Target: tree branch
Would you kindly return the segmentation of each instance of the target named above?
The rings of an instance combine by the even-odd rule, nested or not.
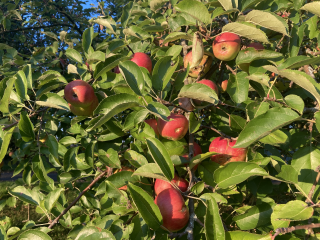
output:
[[[311,189],[310,190],[309,195],[308,193],[308,197],[306,201],[306,202],[310,202],[311,199],[312,201],[312,197],[314,193],[317,183],[318,184],[320,177],[320,165],[315,169],[315,173],[316,172],[318,173],[314,182]],[[310,203],[314,204],[313,202]]]
[[[305,230],[311,228],[318,228],[320,227],[320,223],[314,224],[312,222],[312,224],[296,226],[294,226],[287,228],[279,228],[275,231],[275,235],[272,236],[271,240],[274,240],[276,236],[278,236],[280,234],[284,234],[292,232],[296,230],[300,230],[304,229]]]
[[[60,215],[52,221],[48,228],[51,229],[52,229],[55,224],[58,223],[59,219],[65,214],[67,213],[72,206],[74,206],[83,195],[86,192],[98,181],[105,175],[108,173],[109,169],[107,169],[102,173],[87,186],[78,196],[66,209],[64,209]]]
[[[67,14],[63,9],[63,8],[54,3],[51,3],[58,9],[57,13],[58,12],[66,16],[70,22],[74,25],[74,29],[79,32],[80,36],[81,35],[83,34],[82,30],[78,27],[72,17]]]
[[[18,32],[22,31],[31,30],[45,28],[49,28],[57,26],[66,26],[72,28],[74,27],[72,25],[60,23],[60,24],[45,25],[39,26],[28,27],[15,29],[13,30],[4,31],[0,32],[0,34],[8,33],[13,32]]]

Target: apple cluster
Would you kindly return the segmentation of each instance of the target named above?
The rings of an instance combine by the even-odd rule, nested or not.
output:
[[[67,100],[69,106],[72,113],[78,116],[92,116],[93,112],[98,105],[99,103],[98,99],[94,92],[94,90],[91,85],[86,82],[82,80],[74,80],[66,85],[64,92],[65,99]]]

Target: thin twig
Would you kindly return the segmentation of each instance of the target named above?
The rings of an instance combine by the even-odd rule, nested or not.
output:
[[[233,75],[236,75],[236,71],[229,66],[230,65],[225,64],[226,68],[231,71]]]
[[[58,223],[59,219],[65,214],[68,212],[71,207],[75,205],[82,196],[85,193],[98,181],[105,175],[108,173],[109,169],[107,169],[102,173],[87,186],[78,196],[66,209],[64,209],[60,215],[52,221],[48,228],[51,229],[52,229],[55,224]]]
[[[292,232],[296,230],[300,230],[304,229],[305,230],[311,228],[318,228],[320,227],[320,223],[314,224],[313,222],[312,224],[296,226],[294,226],[287,228],[280,228],[276,229],[275,233],[276,234],[272,236],[271,240],[274,240],[276,236],[278,236],[280,234],[284,234]]]
[[[315,169],[315,173],[316,172],[318,173],[314,182],[311,189],[310,190],[309,195],[308,193],[308,197],[306,201],[306,202],[310,202],[311,199],[312,201],[312,197],[314,193],[317,183],[318,184],[320,177],[320,165]],[[313,202],[310,203],[314,204]]]

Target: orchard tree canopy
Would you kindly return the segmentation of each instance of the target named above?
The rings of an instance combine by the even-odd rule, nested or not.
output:
[[[36,211],[42,215],[41,222],[29,221],[21,228],[0,222],[0,239],[51,239],[57,225],[69,230],[68,239],[86,240],[93,239],[189,239],[228,240],[251,239],[320,239],[319,185],[320,171],[320,116],[319,107],[320,95],[319,74],[320,58],[318,21],[320,6],[319,1],[259,0],[148,0],[99,2],[90,8],[84,8],[82,1],[3,1],[0,6],[0,162],[7,158],[15,168],[13,175],[22,174],[18,184],[8,189],[9,195],[0,199],[0,210],[18,200],[36,207]],[[67,191],[75,191],[78,196],[71,202],[66,199]],[[57,181],[50,177],[48,173],[57,175]]]

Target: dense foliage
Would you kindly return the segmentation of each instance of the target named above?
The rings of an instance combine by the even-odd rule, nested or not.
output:
[[[317,28],[320,2],[277,0],[202,1],[190,0],[141,0],[132,2],[120,1],[101,2],[91,9],[83,9],[81,1],[45,1],[2,1],[0,5],[0,125],[0,161],[10,156],[10,164],[15,165],[14,175],[22,174],[21,185],[8,188],[11,196],[0,199],[0,207],[15,205],[16,200],[35,206],[38,213],[43,215],[48,224],[40,225],[30,220],[21,229],[11,225],[9,217],[0,222],[0,239],[51,239],[50,232],[59,224],[70,231],[67,239],[236,239],[283,239],[318,239],[319,207],[320,150],[318,145],[320,128],[319,103],[320,99],[318,41],[320,32]],[[164,224],[166,220],[159,198],[155,201],[155,180],[176,181],[178,176],[188,181],[186,190],[172,190],[186,205],[188,220],[181,230],[172,233]],[[99,103],[90,116],[76,116],[64,90],[67,84],[79,78],[92,86]],[[212,46],[225,32],[241,37],[241,50],[229,61],[220,61]],[[168,138],[171,133],[163,127],[173,115],[187,118],[187,135]],[[153,68],[151,72],[130,59],[137,52],[146,53],[151,59]],[[209,144],[213,142],[229,142],[228,153]],[[70,189],[80,194],[70,205],[66,199],[66,193]],[[158,129],[150,126],[146,119],[157,119]],[[209,79],[218,90],[203,84],[202,79]],[[253,46],[246,48],[251,42],[260,42],[261,50]],[[186,54],[191,51],[192,55],[188,65]],[[57,174],[57,182],[50,177],[49,173]],[[223,159],[219,153],[227,153]]]

